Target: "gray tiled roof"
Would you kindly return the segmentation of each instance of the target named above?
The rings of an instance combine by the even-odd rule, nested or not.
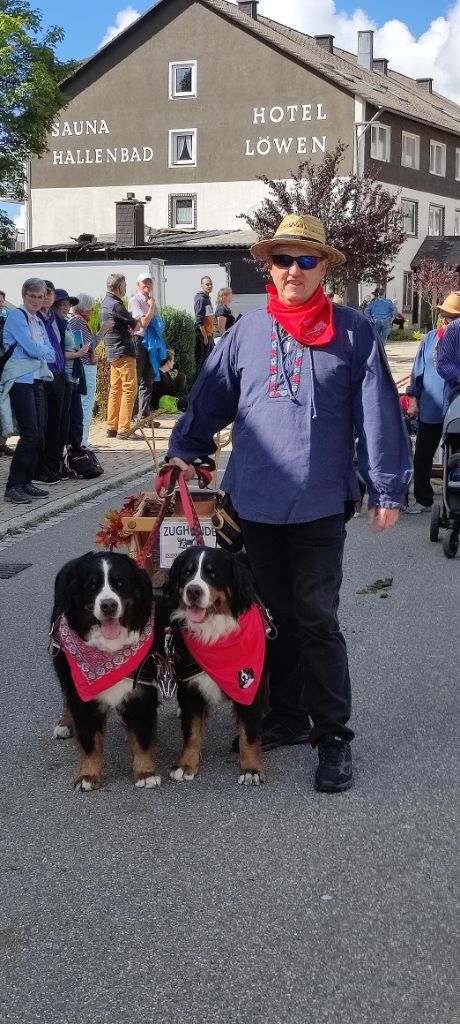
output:
[[[460,267],[460,236],[427,236],[413,258],[411,264],[411,269],[416,269],[423,260],[434,261],[453,267]]]
[[[202,4],[231,20],[270,45],[285,53],[334,83],[340,88],[376,106],[381,106],[414,121],[430,125],[460,136],[460,105],[437,93],[430,93],[412,79],[389,69],[387,75],[378,71],[370,71],[358,64],[356,55],[335,47],[333,55],[320,47],[313,37],[261,16],[254,19],[226,0],[199,0]],[[141,17],[80,66],[66,81],[78,76],[80,69],[97,60],[102,53],[117,46],[118,41],[129,34],[139,23],[152,16],[168,4],[170,0],[158,0],[155,6],[146,11]]]

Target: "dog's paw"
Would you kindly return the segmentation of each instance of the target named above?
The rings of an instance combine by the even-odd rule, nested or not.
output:
[[[266,781],[266,777],[264,773],[260,771],[246,771],[239,775],[238,781],[239,785],[248,786],[258,786]]]
[[[193,769],[186,767],[175,766],[171,769],[170,774],[170,779],[174,781],[192,781],[195,777],[198,771],[193,771]]]
[[[101,781],[98,777],[94,776],[82,776],[77,779],[74,785],[74,790],[77,792],[87,792],[99,789],[100,787]]]
[[[135,781],[135,786],[138,788],[153,788],[161,786],[161,776],[157,775],[148,775],[143,777],[139,778]]]
[[[53,738],[58,739],[63,739],[72,737],[72,727],[58,723],[53,730]]]

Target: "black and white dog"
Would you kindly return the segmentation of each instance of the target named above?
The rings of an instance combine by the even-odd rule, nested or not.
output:
[[[248,568],[235,557],[220,549],[189,547],[177,557],[172,566],[166,592],[172,629],[175,668],[183,734],[183,749],[169,776],[174,780],[192,780],[198,772],[201,754],[203,725],[210,708],[225,697],[232,700],[239,725],[240,784],[257,785],[265,780],[261,756],[260,731],[267,685],[267,674],[265,660],[265,629],[251,574]]]
[[[154,685],[134,684],[136,673],[155,647],[152,586],[148,574],[125,554],[89,552],[67,563],[56,576],[52,626],[51,652],[64,697],[65,709],[54,732],[58,738],[75,734],[79,749],[79,765],[75,785],[77,790],[91,790],[99,788],[102,776],[104,732],[109,708],[116,707],[126,727],[136,786],[151,788],[160,784],[152,751],[157,719],[157,691]]]

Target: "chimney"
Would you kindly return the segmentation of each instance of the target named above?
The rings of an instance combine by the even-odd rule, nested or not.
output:
[[[387,76],[388,72],[388,65],[389,61],[385,58],[381,58],[377,59],[373,59],[372,70],[380,72]]]
[[[314,38],[318,46],[323,49],[332,54],[333,54],[334,50],[333,44],[334,40],[334,35],[315,35]]]
[[[359,65],[369,70],[372,70],[373,64],[373,31],[358,31],[358,50],[357,61]]]
[[[425,91],[431,94],[433,90],[433,78],[417,78],[416,83]]]
[[[144,204],[136,199],[133,193],[128,193],[126,199],[115,203],[116,209],[116,243],[121,246],[130,246],[145,245],[144,211]]]
[[[237,0],[237,4],[238,10],[252,18],[252,19],[257,20],[257,16],[258,0]]]

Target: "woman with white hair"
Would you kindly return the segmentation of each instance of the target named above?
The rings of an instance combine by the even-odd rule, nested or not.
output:
[[[69,326],[74,335],[79,331],[82,338],[82,345],[88,343],[89,347],[87,353],[83,355],[81,360],[83,364],[86,381],[86,395],[81,395],[81,400],[83,415],[83,431],[82,446],[87,447],[96,394],[98,357],[95,350],[99,340],[103,337],[104,331],[96,335],[90,329],[89,322],[95,306],[96,300],[90,295],[83,293],[78,293],[78,303],[73,306],[72,313],[69,319]]]

